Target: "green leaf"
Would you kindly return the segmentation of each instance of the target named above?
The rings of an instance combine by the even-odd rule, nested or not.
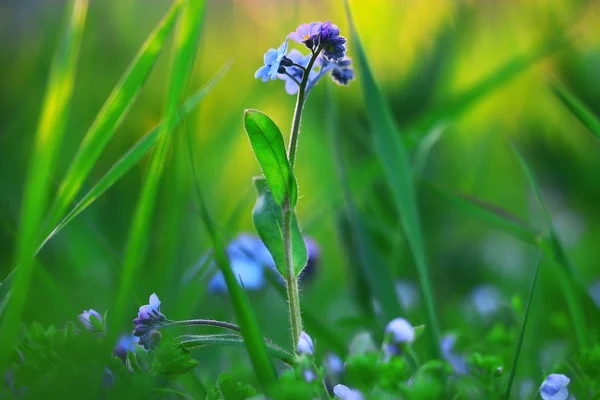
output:
[[[272,255],[278,271],[285,277],[286,273],[286,269],[284,259],[283,234],[283,221],[282,208],[274,199],[266,180],[261,177],[254,178],[254,184],[257,191],[257,200],[252,213],[253,221],[254,225],[259,236]],[[297,276],[306,265],[308,258],[306,247],[295,213],[292,215],[292,249],[295,272]]]
[[[175,341],[171,339],[163,339],[158,348],[154,350],[154,360],[150,368],[150,374],[155,375],[163,375],[171,379],[177,378],[179,376],[187,373],[198,365],[198,361],[192,358],[189,351],[180,345]]]
[[[521,349],[526,330],[529,313],[532,302],[537,279],[542,255],[542,251],[540,250],[533,277],[529,293],[529,296],[524,316],[516,349],[512,367],[510,373],[506,391],[505,394],[505,399],[510,400],[512,386],[516,372],[517,367]]]
[[[416,339],[418,339],[422,334],[425,330],[425,325],[417,325],[419,326],[414,326],[415,338]]]
[[[0,328],[2,343],[0,347],[0,370],[4,371],[9,354],[13,351],[13,345],[20,328],[23,307],[29,292],[29,287],[35,265],[33,258],[37,239],[45,217],[55,163],[64,137],[75,79],[80,46],[85,23],[88,5],[88,0],[72,0],[66,8],[65,22],[60,41],[53,58],[48,78],[45,96],[30,156],[21,208],[17,255],[17,263],[20,267],[14,278],[14,290],[6,307],[6,313]]]
[[[256,390],[251,386],[238,381],[234,379],[231,375],[227,374],[221,374],[218,379],[217,386],[223,400],[245,400],[251,398],[257,394]]]
[[[549,213],[542,196],[541,191],[534,177],[533,172],[519,151],[515,144],[511,142],[513,150],[526,177],[528,184],[544,213],[549,231],[549,241],[550,245],[559,265],[559,274],[557,278],[561,287],[571,317],[573,321],[574,330],[580,346],[585,347],[587,340],[587,336],[586,331],[587,327],[586,318],[579,300],[578,292],[584,292],[586,297],[591,296],[583,284],[577,273],[572,266],[558,238]],[[597,307],[593,309],[597,311]]]
[[[550,85],[553,92],[562,102],[599,140],[600,138],[600,121],[586,105],[566,88],[557,81],[552,81]]]
[[[281,207],[287,197],[290,199],[292,210],[295,206],[297,201],[297,183],[291,167],[287,158],[284,141],[280,131],[276,124],[266,115],[256,110],[246,110],[244,117],[244,125],[254,152],[263,172],[274,199]]]
[[[49,213],[49,228],[55,225],[63,216],[67,208],[75,198],[102,152],[113,136],[140,92],[160,54],[171,31],[179,11],[181,2],[177,1],[171,7],[155,29],[148,37],[102,107],[85,136],[66,173],[59,187],[56,197]]]
[[[183,335],[177,338],[183,348],[190,349],[214,346],[223,346],[245,348],[246,346],[242,336],[237,334],[214,334],[210,335]],[[263,340],[267,349],[268,353],[271,357],[279,359],[291,365],[293,364],[294,356],[284,349],[268,340]]]
[[[87,193],[52,231],[44,240],[38,249],[38,251],[55,235],[110,188],[138,163],[166,133],[163,121],[157,126],[145,135],[117,161],[113,165],[108,171]],[[179,109],[174,127],[177,127],[180,122],[191,113],[204,97],[206,97],[210,92],[223,77],[227,71],[231,63],[227,62],[221,69],[205,86],[200,89],[193,95],[189,97]]]
[[[384,170],[387,181],[392,193],[397,212],[401,218],[402,226],[414,258],[424,301],[427,323],[430,333],[430,345],[436,358],[441,358],[439,327],[436,316],[431,285],[429,281],[425,251],[421,229],[417,202],[413,180],[413,173],[408,155],[403,142],[396,127],[389,107],[378,86],[372,73],[351,15],[350,8],[347,0],[345,2],[347,16],[351,29],[351,42],[354,46],[358,66],[360,67],[360,80],[368,117],[372,128],[372,136],[375,150]]]

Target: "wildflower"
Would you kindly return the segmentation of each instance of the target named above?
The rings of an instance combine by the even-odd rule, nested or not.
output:
[[[126,335],[122,335],[119,339],[113,351],[113,355],[118,357],[125,361],[128,352],[131,347],[131,345],[136,343],[138,338],[131,334]]]
[[[498,289],[493,286],[488,284],[484,284],[479,286],[473,290],[470,296],[470,301],[479,315],[481,317],[488,318],[492,316],[500,309],[500,305],[502,300],[502,296]]]
[[[418,304],[420,300],[419,295],[419,291],[415,283],[411,281],[407,280],[400,280],[396,282],[395,287],[396,294],[399,301],[403,308],[408,310],[414,308]]]
[[[285,70],[283,74],[279,74],[278,78],[286,82],[285,87],[287,93],[292,95],[297,93],[299,88],[298,83],[302,81],[304,70],[303,70],[297,66],[290,65],[290,67]],[[304,55],[299,51],[293,48],[286,57],[290,62],[305,67],[307,66],[311,57],[310,55]],[[313,78],[317,75],[314,70],[309,73],[309,78]]]
[[[465,360],[463,356],[454,352],[454,347],[456,340],[456,334],[448,334],[441,338],[441,344],[440,344],[442,355],[445,360],[449,362],[453,369],[457,374],[467,374],[467,365]]]
[[[313,342],[311,338],[306,332],[302,331],[299,337],[297,346],[297,350],[299,354],[303,354],[314,355],[314,347]]]
[[[337,61],[345,56],[346,49],[346,39],[342,36],[339,35],[340,31],[338,27],[330,23],[330,21],[327,21],[322,24],[319,36],[319,43],[323,50],[323,56],[330,61]]]
[[[304,380],[308,383],[310,383],[317,379],[317,377],[315,373],[312,369],[307,369],[303,371],[303,376]]]
[[[386,356],[392,356],[400,353],[400,346],[404,344],[411,344],[415,339],[416,335],[413,327],[406,319],[400,318],[396,318],[388,323],[385,329],[386,338],[383,344],[383,350]]]
[[[93,332],[103,332],[103,318],[99,313],[92,309],[89,310],[84,310],[78,317],[80,321],[88,331]]]
[[[336,397],[341,400],[363,400],[362,394],[358,391],[341,384],[337,384],[333,390]]]
[[[313,22],[309,24],[302,24],[297,28],[295,32],[291,32],[287,37],[299,43],[304,43],[309,49],[313,49],[315,43],[315,39],[321,32],[321,28],[323,24],[320,22]]]
[[[277,74],[285,71],[285,67],[281,65],[282,60],[283,60],[287,53],[288,40],[286,39],[284,43],[280,45],[279,49],[270,49],[265,53],[264,58],[264,65],[256,71],[254,77],[258,79],[262,79],[263,82],[266,82],[269,78],[274,81],[277,77]]]
[[[328,374],[338,375],[343,372],[344,365],[342,359],[334,353],[329,352],[325,356],[325,358],[323,362]]]
[[[550,374],[542,384],[540,388],[540,394],[543,400],[566,400],[568,396],[568,392],[567,387],[570,381],[570,379],[564,375],[560,374]]]
[[[140,307],[137,318],[133,320],[135,327],[133,335],[139,338],[137,342],[146,349],[151,349],[156,342],[156,339],[160,337],[154,334],[155,329],[161,326],[166,320],[165,316],[160,311],[160,305],[161,303],[157,295],[154,292],[149,299],[149,304]]]

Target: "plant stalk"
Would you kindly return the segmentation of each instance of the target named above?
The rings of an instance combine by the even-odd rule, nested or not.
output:
[[[295,272],[293,256],[292,241],[292,220],[294,210],[288,195],[283,205],[283,236],[284,258],[286,270],[285,276],[292,336],[292,342],[294,350],[296,350],[299,337],[303,329],[298,284],[298,280]],[[320,46],[313,54],[304,72],[300,83],[290,137],[290,142],[288,150],[288,158],[293,171],[295,162],[300,126],[303,108],[306,98],[306,91],[309,80],[309,74],[321,50]]]
[[[242,332],[241,331],[240,327],[234,324],[222,321],[205,319],[192,319],[194,320],[169,321],[163,325],[163,327],[184,326],[194,326],[194,325],[218,327],[238,332]]]

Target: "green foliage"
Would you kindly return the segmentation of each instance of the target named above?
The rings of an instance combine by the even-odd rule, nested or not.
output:
[[[244,117],[244,125],[256,157],[260,165],[273,198],[278,205],[282,206],[285,200],[289,198],[292,210],[295,206],[297,201],[298,193],[297,185],[295,176],[287,158],[284,141],[280,131],[276,124],[266,115],[256,110],[246,110]]]
[[[593,134],[600,140],[600,121],[586,105],[565,87],[558,82],[555,81],[550,83],[551,88],[553,92],[575,117],[579,119],[589,130]]]
[[[255,228],[261,239],[273,257],[276,266],[281,275],[285,276],[286,271],[283,238],[283,211],[281,206],[274,200],[272,192],[269,189],[268,182],[260,177],[254,178],[254,183],[257,193],[257,200],[252,213],[253,220]],[[298,276],[306,264],[308,257],[306,247],[295,213],[293,213],[292,220],[292,248],[295,272]]]
[[[235,380],[233,377],[228,374],[221,374],[218,379],[217,385],[208,393],[207,400],[245,400],[257,394],[257,391],[251,386]]]
[[[187,350],[177,342],[172,339],[162,339],[159,346],[154,353],[154,362],[150,365],[149,373],[153,375],[162,375],[171,380],[190,371],[198,365],[198,361],[191,358],[190,352]]]

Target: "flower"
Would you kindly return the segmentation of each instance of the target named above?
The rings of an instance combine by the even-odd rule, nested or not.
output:
[[[566,400],[568,396],[568,392],[567,387],[570,381],[570,379],[564,375],[560,374],[550,374],[542,384],[540,387],[540,394],[543,400]]]
[[[409,280],[400,280],[395,283],[395,291],[398,299],[403,308],[408,310],[416,307],[420,300],[419,290],[416,284]]]
[[[363,400],[362,394],[358,391],[341,384],[337,384],[333,389],[334,393],[338,399],[343,400]]]
[[[304,380],[308,383],[310,383],[317,379],[317,377],[315,373],[312,369],[307,369],[302,372]]]
[[[282,61],[287,53],[288,40],[287,37],[285,41],[277,50],[273,49],[270,49],[265,53],[264,58],[264,65],[258,69],[255,73],[254,77],[258,79],[262,79],[263,82],[266,82],[269,78],[274,81],[277,77],[277,74],[282,70],[286,68],[280,65]]]
[[[335,63],[335,65],[331,72],[331,76],[333,81],[341,85],[348,85],[350,80],[354,80],[354,70],[350,67],[351,61],[349,58],[345,57]]]
[[[319,37],[319,43],[323,50],[323,56],[330,61],[336,61],[344,57],[346,50],[346,45],[345,47],[346,40],[343,36],[339,36],[340,31],[338,27],[330,23],[330,21],[327,21],[321,25]]]
[[[154,293],[150,296],[148,305],[144,305],[139,308],[138,317],[133,320],[135,327],[133,335],[139,338],[137,342],[146,349],[153,348],[160,336],[160,335],[157,331],[158,335],[154,334],[155,329],[161,326],[166,320],[165,316],[160,311],[160,306],[161,302],[156,294]]]
[[[310,49],[314,48],[315,41],[315,37],[321,33],[321,26],[324,25],[320,22],[313,22],[309,24],[302,24],[297,28],[295,32],[291,32],[287,37],[299,43],[303,43]]]
[[[303,354],[314,355],[314,347],[313,342],[311,338],[306,332],[302,331],[299,337],[297,346],[297,350],[299,354]]]
[[[259,290],[267,284],[264,268],[269,268],[275,271],[276,269],[275,263],[269,251],[260,238],[254,235],[243,233],[239,235],[228,244],[226,251],[234,274],[246,290]],[[305,237],[305,241],[308,253],[308,259],[307,266],[301,271],[300,278],[303,280],[308,278],[313,273],[312,269],[317,262],[320,256],[320,252],[318,247],[312,239]],[[213,274],[208,283],[209,290],[214,293],[227,293],[227,286],[223,275],[220,270]],[[206,256],[199,263],[190,269],[185,275],[185,280],[189,281],[193,277],[206,261]],[[213,268],[217,267],[213,262]]]
[[[413,343],[416,337],[414,328],[405,318],[396,318],[388,323],[385,329],[386,340],[384,340],[383,347],[384,353],[388,356],[396,355],[400,353],[399,345]]]
[[[467,374],[467,367],[466,362],[463,356],[454,352],[454,347],[456,340],[456,334],[448,334],[442,337],[440,345],[443,358],[450,363],[454,371],[458,374]]]
[[[302,80],[304,71],[300,68],[296,66],[291,66],[285,69],[287,73],[278,74],[278,78],[286,82],[285,87],[287,93],[292,95],[297,93],[299,88],[294,79],[299,82]],[[306,67],[310,61],[311,55],[304,55],[299,51],[293,48],[286,57],[287,59],[296,64]],[[309,79],[316,77],[316,73],[313,69],[309,74]]]
[[[84,310],[78,317],[80,321],[88,331],[93,332],[100,331],[104,331],[102,326],[103,322],[103,318],[99,313],[92,309],[88,310]]]
[[[337,355],[333,353],[329,352],[325,356],[323,363],[326,369],[329,374],[337,375],[342,373],[344,368],[344,364],[341,358]]]
[[[114,355],[122,359],[124,362],[127,357],[127,354],[132,345],[136,343],[138,338],[131,334],[126,335],[122,335],[119,339],[113,351],[113,355]]]

